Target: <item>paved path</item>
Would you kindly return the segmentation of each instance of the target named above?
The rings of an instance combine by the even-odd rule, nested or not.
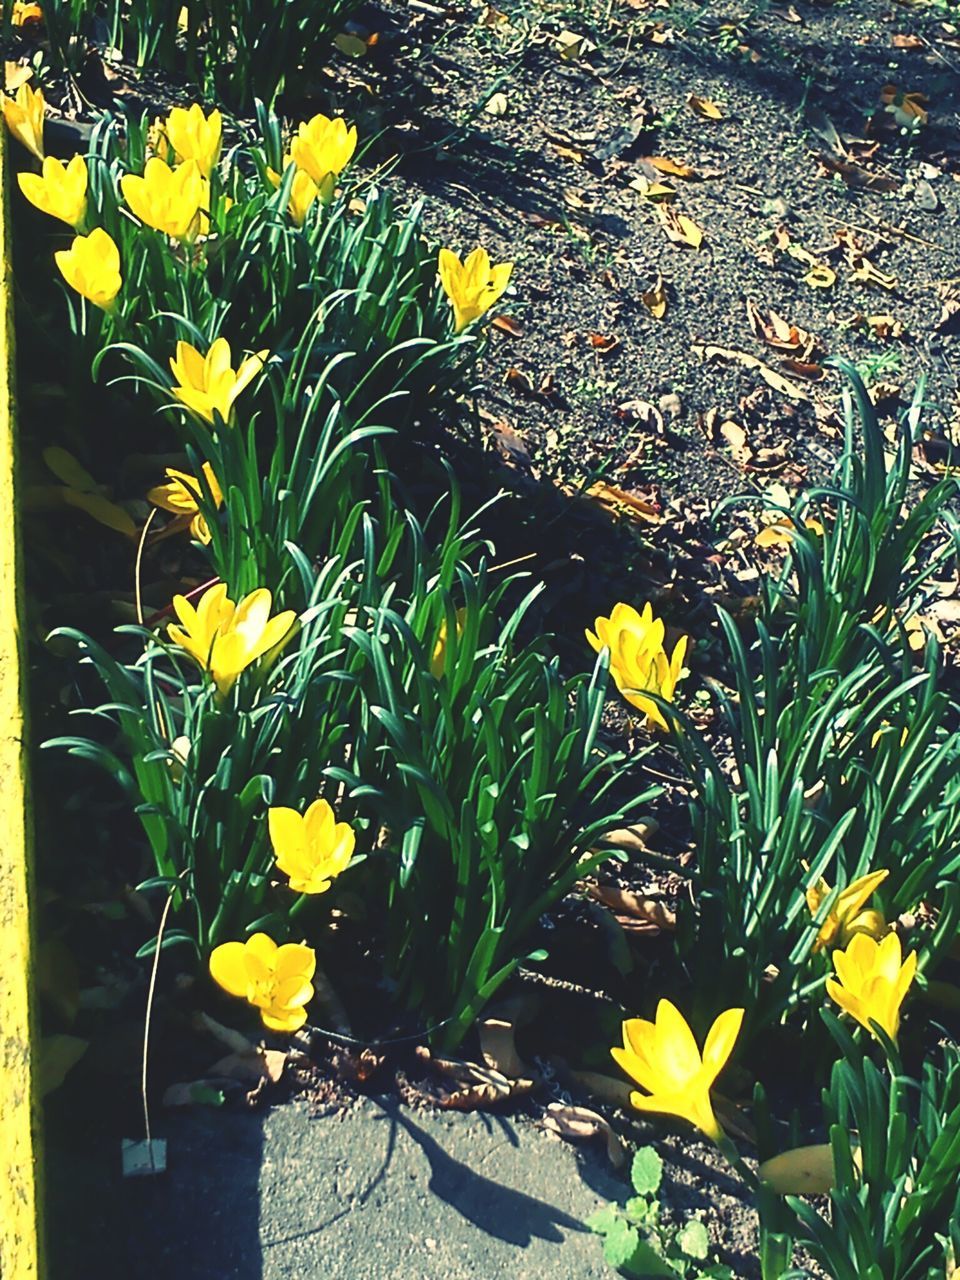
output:
[[[168,1173],[157,1178],[120,1180],[115,1169],[85,1167],[74,1157],[60,1155],[54,1173],[54,1208],[69,1187],[76,1200],[56,1231],[50,1280],[290,1280],[546,1280],[610,1280],[598,1239],[582,1227],[583,1218],[623,1190],[599,1151],[577,1151],[526,1123],[478,1113],[451,1115],[413,1111],[389,1101],[364,1098],[344,1114],[311,1118],[306,1104],[294,1103],[260,1114],[197,1110],[165,1114],[158,1126],[168,1139]]]

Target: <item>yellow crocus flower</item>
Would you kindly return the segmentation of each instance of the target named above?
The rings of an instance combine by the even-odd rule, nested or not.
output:
[[[154,505],[173,514],[178,518],[168,525],[166,532],[173,533],[188,527],[193,537],[205,545],[210,543],[211,535],[208,523],[198,507],[202,491],[200,483],[196,477],[171,468],[165,468],[168,483],[152,488],[146,498]],[[215,505],[218,509],[223,503],[222,493],[210,463],[203,463],[202,470]]]
[[[668,1114],[687,1120],[716,1143],[724,1137],[710,1100],[710,1090],[731,1055],[740,1031],[745,1011],[741,1008],[729,1009],[719,1015],[707,1035],[701,1055],[692,1031],[681,1013],[669,1000],[660,999],[654,1022],[632,1018],[623,1023],[623,1048],[613,1047],[611,1054],[621,1069],[645,1090],[646,1094],[631,1092],[631,1105],[639,1110]]]
[[[269,1029],[280,1032],[294,1032],[306,1022],[306,1006],[314,995],[312,980],[316,970],[316,952],[305,944],[289,943],[279,946],[266,933],[255,933],[245,942],[235,941],[224,943],[214,949],[209,959],[209,970],[214,981],[230,995],[244,999],[259,1011],[264,1025]]]
[[[215,424],[216,415],[228,423],[234,402],[261,370],[268,354],[265,350],[244,359],[235,371],[232,366],[231,348],[227,339],[220,337],[213,341],[205,357],[189,343],[182,341],[177,342],[176,354],[169,362],[177,384],[170,390],[180,401],[208,423]]]
[[[297,226],[303,226],[309,209],[320,193],[320,188],[307,172],[298,168],[293,179],[288,206],[290,217]],[[266,177],[275,188],[279,188],[282,181],[282,175],[268,168]],[[284,172],[293,161],[289,155],[284,157]]]
[[[289,887],[296,892],[306,894],[320,894],[329,889],[333,880],[349,865],[355,846],[355,834],[349,823],[336,821],[333,809],[325,799],[317,799],[302,814],[288,807],[271,807],[268,811],[268,829],[278,869],[289,877]]]
[[[336,179],[353,157],[357,144],[357,130],[355,126],[348,127],[343,117],[330,118],[318,113],[308,121],[300,124],[297,133],[291,140],[290,152],[293,162],[313,180],[323,203],[328,204],[333,197]]]
[[[43,22],[43,11],[41,5],[27,0],[15,0],[11,17],[11,26],[18,27]]]
[[[179,162],[194,161],[204,178],[209,179],[220,157],[222,141],[222,116],[220,111],[215,109],[206,117],[200,104],[194,103],[189,108],[173,107],[162,127],[163,131]]]
[[[4,94],[2,101],[4,118],[10,133],[40,160],[44,159],[43,140],[43,128],[45,105],[42,89],[32,90],[28,83],[23,83],[14,97]]]
[[[56,264],[68,285],[89,301],[104,310],[110,310],[122,284],[119,249],[108,233],[99,227],[86,236],[78,235],[74,239],[69,250],[57,251],[54,256]]]
[[[448,635],[446,618],[444,618],[439,627],[430,662],[430,673],[437,679],[441,679],[445,673]],[[456,632],[458,640],[463,633],[466,616],[466,610],[462,608],[456,610]]]
[[[477,246],[463,262],[451,249],[440,248],[438,266],[442,287],[453,307],[455,333],[459,334],[469,324],[483,315],[502,295],[508,286],[513,269],[513,263],[503,263],[492,267],[487,250]]]
[[[41,211],[79,230],[86,218],[88,176],[85,158],[76,154],[66,166],[56,157],[47,157],[42,160],[42,174],[22,173],[17,175],[18,184],[25,198]]]
[[[209,672],[220,694],[225,697],[244,670],[282,642],[290,633],[296,618],[294,611],[284,611],[271,618],[272,596],[269,590],[261,588],[247,595],[236,604],[228,598],[226,584],[220,583],[205,591],[195,608],[183,595],[173,596],[173,608],[181,625],[168,624],[168,637],[187,652],[201,668]]]
[[[901,942],[897,933],[891,931],[880,941],[864,933],[854,935],[845,951],[833,951],[832,959],[839,981],[827,979],[826,991],[840,1008],[873,1033],[871,1022],[876,1022],[892,1040],[896,1040],[899,1030],[901,1006],[916,974],[917,952],[912,952],[903,960]]]
[[[877,938],[887,931],[886,921],[879,911],[866,909],[866,904],[879,886],[889,875],[889,870],[880,870],[860,877],[840,892],[820,929],[813,947],[814,953],[833,945],[846,946],[855,934],[865,933]],[[806,901],[812,916],[816,917],[822,904],[831,893],[831,888],[823,878],[806,890]]]
[[[640,613],[630,605],[617,603],[608,617],[598,617],[595,622],[596,633],[586,630],[586,638],[593,649],[598,652],[605,647],[610,650],[610,672],[619,691],[629,703],[644,714],[648,726],[656,726],[666,731],[670,728],[657,704],[643,693],[652,691],[667,701],[673,701],[677,684],[685,673],[683,665],[687,647],[687,636],[680,637],[669,659],[664,648],[665,628],[663,620],[654,618],[649,602]]]
[[[154,156],[147,160],[143,176],[128,174],[119,179],[122,193],[131,210],[142,223],[177,239],[183,239],[199,230],[201,209],[207,199],[207,185],[196,162],[190,159],[172,169],[162,158]]]

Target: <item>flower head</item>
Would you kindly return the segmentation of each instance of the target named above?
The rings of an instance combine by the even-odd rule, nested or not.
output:
[[[682,1015],[670,1001],[661,998],[657,1007],[655,1022],[632,1018],[623,1023],[624,1048],[615,1047],[610,1051],[618,1065],[648,1093],[631,1093],[631,1103],[636,1109],[673,1115],[689,1121],[715,1142],[721,1140],[723,1133],[714,1113],[710,1099],[710,1089],[730,1057],[738,1037],[745,1011],[740,1008],[730,1009],[719,1015],[707,1035],[701,1055],[690,1027]]]
[[[435,679],[441,679],[445,673],[448,644],[448,633],[446,617],[444,618],[439,627],[430,662],[430,671]],[[463,608],[458,608],[456,612],[455,619],[457,640],[463,635],[467,611]]]
[[[872,1022],[876,1022],[892,1040],[896,1040],[899,1030],[901,1006],[915,976],[917,965],[917,952],[912,952],[903,960],[900,936],[891,931],[879,942],[868,934],[858,933],[851,940],[845,951],[835,950],[832,957],[838,980],[828,979],[826,985],[827,993],[842,1009],[873,1033]]]
[[[289,943],[278,946],[266,933],[255,933],[246,942],[232,941],[214,948],[209,961],[210,973],[215,982],[231,995],[245,999],[260,1012],[263,1023],[269,1029],[281,1032],[293,1032],[306,1022],[306,1006],[315,994],[312,981],[316,968],[316,956],[313,949],[303,944]]]
[[[301,123],[289,146],[292,161],[313,180],[324,203],[329,203],[333,196],[335,180],[353,157],[357,144],[357,131],[355,126],[348,127],[343,117],[330,118],[318,113],[308,121]]]
[[[154,505],[175,515],[177,519],[168,526],[169,532],[177,532],[182,528],[189,528],[192,536],[205,545],[211,542],[211,534],[207,522],[200,509],[199,503],[203,490],[197,477],[166,467],[165,472],[169,483],[151,488],[146,498]],[[216,509],[222,505],[223,496],[210,463],[203,463],[202,470],[211,496]]]
[[[232,366],[231,348],[227,339],[220,337],[213,341],[205,357],[188,342],[178,341],[175,357],[170,360],[171,369],[178,385],[172,388],[173,394],[185,405],[208,423],[215,424],[215,413],[225,422],[229,420],[234,402],[260,371],[268,354],[265,350],[244,359],[235,371]]]
[[[503,263],[492,267],[487,250],[477,246],[463,262],[453,251],[442,247],[439,254],[439,273],[442,287],[453,307],[455,332],[459,334],[469,324],[483,315],[502,295],[508,286],[513,268],[513,263]]]
[[[329,889],[332,882],[349,864],[355,847],[355,833],[347,822],[336,822],[334,811],[326,800],[318,799],[311,804],[303,814],[287,807],[271,807],[268,812],[268,827],[278,869],[289,877],[289,886],[293,891],[305,894],[320,894]]]
[[[41,5],[27,0],[15,0],[11,16],[11,26],[20,27],[41,23],[43,19],[43,11]]]
[[[320,193],[320,187],[304,169],[297,169],[293,178],[288,205],[288,211],[293,222],[298,226],[303,226],[309,209]],[[275,188],[279,188],[283,179],[281,174],[268,167],[267,178]],[[289,155],[284,158],[284,173],[293,161]]]
[[[294,611],[284,611],[271,618],[272,596],[269,590],[261,588],[247,595],[236,604],[228,598],[226,584],[221,583],[209,588],[194,607],[182,594],[175,596],[172,603],[180,625],[170,624],[167,629],[170,639],[185,650],[201,668],[209,672],[220,694],[226,695],[243,671],[283,641],[290,632],[296,617]]]
[[[172,169],[162,158],[155,156],[147,160],[143,176],[128,174],[119,179],[122,193],[130,209],[142,223],[177,239],[183,239],[199,230],[201,208],[208,200],[208,186],[196,162],[190,159]]]
[[[86,162],[82,156],[76,154],[65,167],[60,160],[54,157],[45,157],[42,163],[42,174],[22,173],[17,175],[18,183],[23,194],[35,207],[75,228],[79,228],[86,218],[88,176]]]
[[[78,235],[74,239],[70,249],[56,252],[54,256],[57,266],[68,285],[92,303],[104,310],[110,309],[122,285],[119,250],[110,235],[101,228],[96,228],[87,236]]]
[[[838,945],[844,948],[855,934],[865,932],[877,938],[888,930],[881,912],[866,909],[866,903],[889,874],[888,870],[880,870],[858,878],[840,892],[819,931],[813,949],[815,953],[828,946]],[[812,916],[816,916],[822,904],[832,892],[830,886],[821,878],[806,891],[806,901]]]
[[[617,603],[608,618],[599,616],[595,621],[596,633],[586,630],[586,637],[592,648],[598,652],[605,647],[610,650],[610,671],[618,689],[629,703],[644,714],[648,725],[655,725],[667,731],[669,727],[659,707],[645,692],[655,693],[665,700],[673,701],[677,683],[685,673],[683,665],[687,647],[687,637],[680,637],[669,659],[664,648],[665,628],[663,621],[654,618],[650,604],[646,603],[640,613],[630,605]]]
[[[163,125],[162,129],[179,162],[194,161],[204,179],[209,179],[219,159],[222,141],[222,117],[219,110],[212,110],[209,116],[204,116],[202,107],[195,102],[189,108],[173,107]]]
[[[44,159],[43,142],[43,127],[45,104],[42,89],[34,90],[25,82],[19,88],[15,97],[4,94],[2,100],[4,118],[10,133],[40,160]]]

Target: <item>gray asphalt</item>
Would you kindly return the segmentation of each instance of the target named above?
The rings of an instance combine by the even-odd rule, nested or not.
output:
[[[605,1200],[622,1194],[625,1185],[609,1170],[603,1150],[578,1150],[539,1131],[532,1123],[476,1113],[454,1115],[410,1110],[391,1100],[364,1098],[344,1113],[312,1117],[305,1103],[292,1103],[261,1113],[194,1110],[166,1113],[155,1122],[168,1143],[168,1171],[147,1179],[121,1179],[118,1168],[86,1164],[79,1153],[59,1152],[54,1161],[51,1280],[84,1280],[116,1276],[129,1280],[383,1280],[465,1280],[475,1278],[610,1280],[598,1240],[582,1223]]]

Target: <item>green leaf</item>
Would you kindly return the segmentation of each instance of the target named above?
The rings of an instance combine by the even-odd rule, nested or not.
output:
[[[631,1167],[631,1181],[636,1192],[640,1195],[652,1195],[657,1193],[661,1184],[663,1169],[663,1161],[654,1148],[645,1146],[636,1152]]]
[[[618,1211],[616,1205],[606,1205],[593,1214],[586,1220],[585,1225],[593,1232],[604,1235],[612,1231],[619,1220]]]
[[[634,1257],[641,1245],[640,1235],[637,1229],[618,1217],[612,1227],[604,1236],[604,1257],[608,1264],[616,1268],[624,1267]]]
[[[702,1261],[707,1259],[709,1254],[709,1237],[707,1229],[699,1219],[691,1219],[677,1235],[676,1240],[679,1247],[687,1256]]]

